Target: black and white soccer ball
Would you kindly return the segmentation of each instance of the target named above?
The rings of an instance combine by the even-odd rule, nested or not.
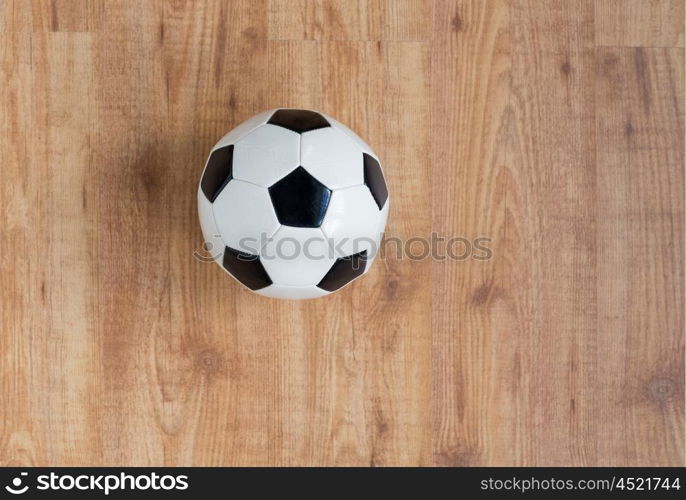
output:
[[[198,194],[198,210],[206,248],[221,267],[248,289],[265,296],[288,299],[303,299],[323,296],[341,288],[368,271],[379,247],[389,211],[388,191],[378,157],[368,145],[348,128],[322,113],[297,109],[275,109],[256,115],[229,132],[212,149],[201,178]]]

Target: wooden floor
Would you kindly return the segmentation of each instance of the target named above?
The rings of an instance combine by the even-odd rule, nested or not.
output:
[[[678,0],[523,1],[321,0],[153,1],[65,0],[0,0],[0,310],[0,465],[684,465],[684,5]],[[229,129],[259,111],[278,106],[316,108],[351,126],[377,150],[386,168],[392,200],[387,236],[490,238],[491,260],[410,260],[387,255],[363,281],[325,299],[297,303],[268,300],[243,291],[214,265],[192,258],[202,243],[196,211],[196,185],[209,148]]]

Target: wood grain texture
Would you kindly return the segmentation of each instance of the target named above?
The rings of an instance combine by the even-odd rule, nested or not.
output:
[[[684,2],[680,0],[598,0],[595,4],[596,43],[600,46],[659,47],[684,47]]]
[[[598,354],[605,363],[599,364],[600,380],[607,381],[600,388],[600,414],[611,415],[600,423],[600,432],[609,439],[598,441],[599,461],[609,463],[608,457],[621,453],[631,465],[647,462],[666,465],[683,452],[682,435],[683,408],[672,405],[684,392],[683,340],[683,208],[684,178],[677,174],[683,166],[683,100],[684,73],[680,65],[683,60],[683,49],[626,49],[599,49],[596,60],[596,121],[597,147],[598,175],[597,203],[603,216],[598,218],[598,323],[599,331],[617,333],[598,337]],[[620,370],[624,377],[613,376]],[[676,314],[668,320],[671,310]]]
[[[0,149],[3,158],[0,203],[0,465],[684,465],[684,90],[683,3],[670,1],[589,1],[368,0],[44,1],[0,1]],[[387,237],[487,237],[491,258],[415,259],[396,254],[393,243],[365,279],[327,298],[302,302],[270,301],[240,289],[215,266],[193,257],[202,254],[194,195],[208,150],[224,132],[261,110],[279,106],[316,108],[341,120],[372,144],[383,160],[392,197]],[[441,256],[449,243],[436,242]]]
[[[4,0],[0,5],[2,16],[0,20],[0,27],[7,31],[36,32],[86,32],[99,31],[102,27],[102,19],[104,0]]]

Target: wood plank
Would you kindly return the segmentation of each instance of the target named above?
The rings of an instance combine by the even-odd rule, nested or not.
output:
[[[386,447],[392,443],[392,434],[382,434],[384,428],[395,434],[400,428],[392,421],[393,415],[382,413],[392,401],[388,394],[380,395],[377,388],[370,385],[369,370],[382,370],[380,345],[372,339],[366,324],[361,332],[357,330],[360,325],[356,299],[358,282],[342,290],[334,296],[325,299],[344,314],[345,321],[330,340],[335,347],[335,357],[331,366],[333,371],[329,379],[333,389],[332,427],[329,432],[333,436],[332,463],[358,466],[382,463],[386,460]],[[320,69],[322,110],[353,129],[372,144],[383,144],[383,92],[384,58],[381,45],[373,42],[328,42],[321,45]]]
[[[549,2],[534,9],[522,1],[505,4],[459,4],[435,14],[445,42],[435,47],[434,83],[434,132],[441,135],[434,156],[434,229],[474,239],[481,235],[492,239],[494,258],[488,261],[437,262],[434,277],[434,371],[436,462],[450,464],[523,465],[587,464],[594,460],[593,395],[583,389],[592,383],[595,365],[594,210],[594,165],[593,132],[587,125],[593,116],[593,60],[592,5]],[[445,72],[450,57],[463,62]],[[465,40],[465,31],[475,33]],[[561,223],[570,230],[560,232]]]
[[[431,22],[432,4],[421,0],[350,0],[343,2],[335,0],[269,0],[269,40],[314,40],[369,41],[380,40],[411,41],[429,40],[431,36]]]
[[[431,324],[431,260],[426,256],[422,257],[423,245],[412,246],[412,254],[397,258],[393,251],[377,258],[369,275],[353,286],[353,331],[355,342],[364,357],[365,412],[367,423],[367,441],[371,444],[369,465],[400,465],[407,466],[428,465],[432,463],[431,438],[431,330],[426,326]],[[383,128],[383,140],[375,139],[373,132],[366,136],[380,156],[391,194],[389,222],[385,234],[406,242],[414,238],[429,239],[431,230],[431,164],[425,160],[430,157],[430,96],[429,79],[430,49],[424,42],[383,42],[380,47],[368,46],[373,53],[380,49],[383,60],[383,97],[378,101],[383,110],[375,111],[371,100],[357,98],[351,102],[368,102],[363,116],[373,118],[368,122],[373,131]],[[361,65],[362,70],[372,66],[368,63]],[[364,124],[354,130],[365,130]]]
[[[301,445],[293,463],[303,465],[309,463],[324,465],[366,465],[372,460],[371,446],[366,438],[370,425],[365,412],[366,395],[363,365],[358,358],[360,353],[353,321],[352,290],[347,290],[311,303],[290,305],[287,323],[296,328],[277,328],[281,343],[290,347],[288,353],[303,361],[297,366],[297,359],[283,359],[284,365],[278,378],[288,384],[291,402],[301,409],[288,420],[293,423],[283,429],[295,444],[300,440]],[[378,68],[381,61],[379,52],[369,43],[270,42],[270,70],[275,75],[284,75],[283,80],[272,78],[271,94],[274,105],[282,105],[318,109],[345,120],[343,114],[361,112],[360,107],[350,105],[371,101],[380,94],[380,79],[363,73],[366,68]],[[346,60],[345,66],[334,62]],[[312,429],[303,434],[301,429]]]
[[[102,380],[97,286],[99,281],[98,196],[98,169],[92,166],[92,126],[93,50],[92,35],[86,34],[47,33],[32,37],[32,50],[34,106],[34,140],[31,155],[36,164],[43,166],[41,208],[45,216],[51,214],[45,227],[42,263],[45,267],[45,281],[40,285],[46,294],[47,321],[42,327],[42,335],[36,344],[43,352],[36,352],[36,359],[49,360],[43,368],[48,386],[41,387],[43,402],[54,416],[43,431],[57,446],[48,447],[47,461],[72,465],[99,461],[102,434],[100,426],[101,412],[99,397]]]
[[[431,38],[433,3],[422,0],[386,0],[382,3],[383,15],[382,39],[392,41],[429,41]]]
[[[275,314],[271,319],[262,316],[258,302],[252,310],[253,325],[247,326],[262,331],[272,331],[281,349],[276,348],[278,368],[274,376],[278,383],[280,427],[284,445],[278,463],[293,465],[317,464],[322,465],[346,464],[357,465],[364,463],[363,451],[365,444],[362,438],[364,428],[360,399],[361,376],[353,371],[351,355],[352,304],[349,296],[337,295],[307,303],[278,304],[270,301]],[[289,107],[335,111],[325,106],[323,97],[324,77],[330,64],[325,49],[320,42],[270,41],[268,46],[269,60],[269,107]],[[358,66],[351,66],[351,70],[356,71]]]
[[[503,433],[516,437],[515,421],[503,420],[496,411],[501,404],[516,411],[518,402],[514,394],[507,399],[497,399],[496,394],[517,390],[519,384],[513,381],[502,387],[499,364],[506,361],[503,371],[518,364],[513,352],[505,361],[495,354],[498,340],[514,335],[529,324],[529,307],[516,294],[519,286],[530,286],[521,264],[515,270],[519,275],[509,276],[510,268],[521,254],[516,231],[505,229],[514,217],[507,209],[514,203],[521,203],[510,193],[515,187],[515,177],[511,172],[516,130],[509,102],[511,95],[511,37],[507,2],[436,2],[434,16],[434,40],[431,54],[433,202],[432,229],[445,239],[487,237],[492,239],[491,248],[497,257],[490,260],[448,259],[447,254],[449,244],[454,256],[464,255],[463,244],[445,242],[444,259],[432,262],[433,391],[433,460],[438,465],[486,465],[516,461],[514,456],[504,456]],[[491,455],[491,434],[497,431],[494,452],[502,455],[496,460]],[[529,373],[520,367],[522,375]]]
[[[8,143],[9,163],[3,169],[8,189],[3,200],[19,211],[9,211],[6,227],[13,231],[2,240],[23,244],[23,250],[8,248],[3,255],[12,256],[21,282],[7,283],[16,294],[18,285],[24,290],[18,303],[2,301],[19,314],[14,326],[7,325],[7,333],[21,326],[15,347],[25,346],[19,351],[8,349],[14,360],[9,366],[19,369],[30,360],[43,360],[26,367],[28,412],[15,422],[15,431],[3,436],[7,456],[0,456],[2,463],[33,464],[33,460],[73,464],[100,461],[100,435],[97,399],[100,379],[97,295],[98,253],[96,225],[97,209],[97,175],[91,166],[90,90],[92,85],[92,40],[90,35],[44,34],[34,36],[27,45],[28,37],[10,37],[8,47],[16,52],[16,77],[7,82],[10,102],[16,103],[10,108],[11,129],[23,142],[20,150]],[[12,84],[30,73],[23,71],[22,63],[34,66],[29,78],[20,89]],[[13,113],[29,102],[21,118]],[[29,313],[29,297],[35,312]],[[51,443],[33,447],[33,442]],[[11,375],[22,381],[21,373]]]
[[[5,0],[0,6],[0,29],[17,31],[40,32],[90,32],[97,31],[102,27],[103,5],[103,0]]]
[[[269,81],[274,83],[269,84],[269,103],[267,107],[286,107],[322,110],[322,68],[318,67],[318,62],[322,60],[322,43],[315,41],[270,41],[268,45],[269,58],[268,63]]]
[[[683,155],[684,107],[683,51],[679,49],[634,49],[602,48],[597,53],[596,106],[598,205],[598,342],[599,374],[604,383],[597,388],[601,414],[597,421],[600,438],[598,442],[599,463],[603,465],[675,465],[684,462],[684,326],[683,268],[684,242],[684,159]]]
[[[214,262],[205,262],[192,258],[193,252],[201,250],[202,237],[197,226],[197,184],[209,151],[216,141],[233,127],[266,107],[267,87],[266,19],[264,2],[244,1],[230,3],[214,1],[201,4],[171,2],[165,3],[163,21],[163,53],[169,112],[170,147],[176,151],[169,163],[168,189],[174,202],[170,209],[172,229],[167,238],[172,265],[170,271],[171,329],[161,339],[154,354],[165,375],[159,383],[163,395],[166,458],[170,463],[215,465],[238,464],[265,465],[278,443],[275,436],[266,436],[261,431],[269,426],[268,399],[272,391],[268,374],[276,368],[270,348],[276,347],[268,328],[260,329],[243,328],[240,318],[254,314],[249,301],[259,299],[235,284]],[[262,313],[268,319],[273,317],[263,303]],[[251,449],[264,452],[250,454]]]
[[[269,40],[371,40],[378,39],[382,29],[381,25],[382,21],[381,12],[368,0],[353,0],[346,2],[331,0],[269,0],[268,8],[269,32]]]
[[[655,47],[684,47],[684,2],[680,0],[600,0],[595,3],[595,30],[596,44],[602,46]]]
[[[37,390],[41,384],[46,385],[44,369],[33,364],[33,354],[43,354],[46,334],[47,312],[46,269],[39,264],[43,259],[43,245],[37,243],[37,235],[44,234],[48,221],[42,209],[42,197],[44,189],[41,179],[46,167],[42,162],[32,161],[34,130],[32,90],[33,86],[31,38],[27,33],[0,33],[0,59],[3,70],[0,74],[0,101],[2,108],[0,115],[0,148],[3,157],[2,170],[4,181],[0,186],[0,200],[5,208],[0,215],[0,255],[3,271],[0,275],[0,392],[2,399],[0,406],[0,465],[27,466],[46,462],[47,420],[42,403],[45,393]]]
[[[169,235],[172,227],[168,207],[171,201],[168,188],[169,160],[173,155],[172,138],[168,133],[168,108],[163,85],[165,81],[158,30],[133,29],[133,19],[139,14],[141,25],[160,17],[160,3],[146,3],[147,10],[138,10],[136,2],[106,4],[105,14],[109,27],[97,38],[94,60],[97,71],[93,90],[96,100],[93,111],[95,140],[92,146],[92,164],[98,173],[98,232],[100,272],[98,285],[103,381],[101,392],[103,399],[102,415],[103,435],[101,463],[111,465],[131,463],[144,464],[165,463],[164,427],[157,422],[165,417],[158,405],[161,400],[159,378],[166,373],[156,364],[156,348],[169,334],[171,326],[170,293]],[[120,29],[123,23],[132,30]]]
[[[516,388],[511,402],[522,405],[515,420],[528,423],[517,430],[517,456],[513,457],[516,465],[595,465],[597,441],[602,441],[593,422],[602,417],[597,411],[595,392],[607,381],[598,376],[597,360],[596,221],[595,135],[591,125],[594,114],[593,92],[594,66],[593,1],[576,2],[554,1],[542,6],[525,2],[511,2],[513,54],[510,104],[512,108],[516,141],[512,163],[513,195],[505,198],[513,222],[505,230],[521,239],[514,247],[505,251],[523,265],[511,265],[510,272],[526,274],[529,282],[512,292],[527,310],[528,322],[519,321],[520,329],[508,332],[503,323],[505,337],[499,342],[516,353],[512,365],[499,374],[503,381],[510,379]],[[517,363],[526,368],[524,377],[512,379]],[[502,436],[502,460],[507,456],[507,434]],[[501,407],[501,418],[508,418],[508,409]],[[506,347],[499,359],[505,358]]]

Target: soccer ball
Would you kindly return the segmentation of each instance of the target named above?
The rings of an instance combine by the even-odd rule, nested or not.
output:
[[[328,116],[314,111],[295,109],[275,109],[252,117],[224,136],[212,149],[202,175],[198,191],[198,211],[206,249],[224,270],[248,289],[265,296],[287,299],[304,299],[321,297],[341,288],[368,271],[379,248],[389,209],[388,191],[378,157],[368,145],[348,128]]]

